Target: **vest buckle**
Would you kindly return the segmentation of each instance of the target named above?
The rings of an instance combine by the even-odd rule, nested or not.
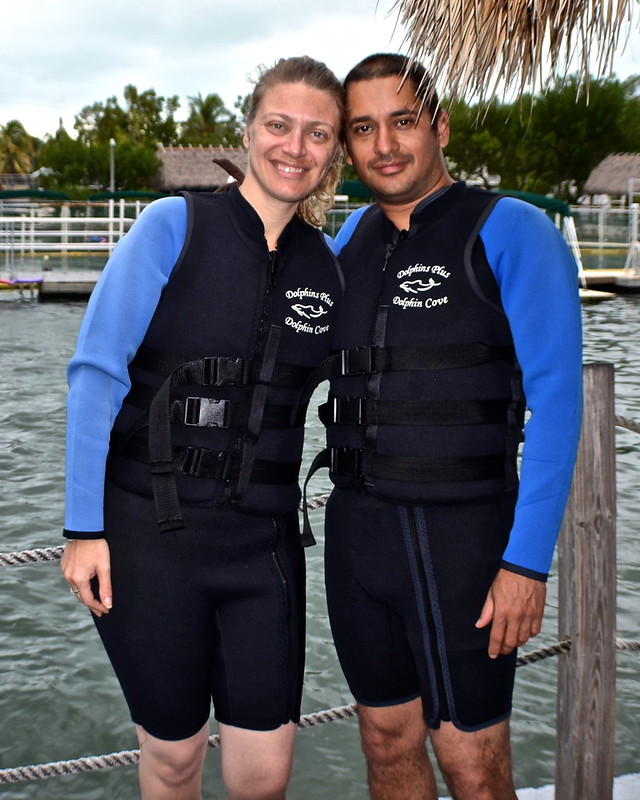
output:
[[[203,373],[203,385],[210,386],[241,385],[247,385],[249,376],[249,362],[246,358],[224,357],[205,357],[203,360],[204,369]]]
[[[228,427],[228,415],[229,401],[212,398],[194,397],[187,397],[185,402],[184,419],[184,424],[189,426],[206,427]]]
[[[376,372],[375,365],[375,352],[376,348],[373,346],[360,346],[340,351],[341,360],[340,363],[340,374],[341,376],[370,374]]]
[[[329,452],[330,456],[330,473],[352,477],[360,478],[364,476],[363,464],[364,450],[342,446],[340,447],[331,447]]]

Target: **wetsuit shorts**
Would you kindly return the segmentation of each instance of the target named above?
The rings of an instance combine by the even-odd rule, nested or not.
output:
[[[435,730],[442,721],[451,721],[460,730],[473,731],[495,724],[510,715],[517,654],[488,658],[489,627],[478,630],[475,626],[497,570],[512,526],[515,496],[506,495],[475,502],[407,507],[386,502],[361,491],[334,489],[327,506],[325,547],[327,595],[331,626],[340,662],[355,700],[367,706],[393,706],[421,696],[427,725]]]
[[[108,483],[105,499],[105,528],[111,556],[113,609],[95,622],[123,690],[133,721],[157,738],[177,741],[197,733],[209,719],[212,700],[217,721],[251,730],[270,730],[299,719],[304,657],[304,556],[300,541],[297,512],[279,517],[253,516],[229,510],[183,507],[186,528],[172,533],[159,533],[153,499],[141,498]]]

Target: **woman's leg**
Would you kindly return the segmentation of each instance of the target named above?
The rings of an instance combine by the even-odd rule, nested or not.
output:
[[[284,800],[291,773],[295,738],[297,725],[292,722],[271,731],[254,731],[223,724],[219,725],[221,749],[222,776],[227,792],[227,800]]]
[[[208,723],[198,733],[186,739],[175,741],[163,740],[153,737],[138,725],[137,730],[140,747],[139,778],[142,800],[201,800],[201,791],[202,773],[208,742]]]

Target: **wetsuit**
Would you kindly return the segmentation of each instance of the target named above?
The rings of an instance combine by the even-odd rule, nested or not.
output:
[[[488,659],[489,628],[474,628],[498,567],[546,581],[569,487],[579,434],[581,403],[581,338],[576,266],[561,236],[543,212],[523,202],[494,196],[458,183],[427,198],[413,211],[408,232],[398,232],[376,205],[352,214],[335,241],[347,282],[343,309],[336,319],[331,394],[322,415],[327,427],[333,491],[326,512],[326,558],[329,611],[338,654],[355,698],[366,705],[392,705],[421,696],[428,726],[450,719],[460,729],[473,730],[498,722],[510,713],[516,655]],[[516,461],[525,397],[528,411],[519,481]]]
[[[133,720],[159,739],[183,739],[196,733],[208,720],[212,696],[217,719],[227,724],[266,731],[299,717],[304,649],[304,565],[297,518],[304,407],[293,414],[302,384],[313,367],[328,353],[330,323],[343,288],[341,270],[320,233],[295,216],[281,234],[277,250],[269,254],[261,219],[236,188],[220,194],[196,194],[156,201],[146,209],[114,251],[91,298],[69,369],[69,385],[65,535],[70,538],[106,538],[110,548],[114,609],[95,622],[127,699]]]

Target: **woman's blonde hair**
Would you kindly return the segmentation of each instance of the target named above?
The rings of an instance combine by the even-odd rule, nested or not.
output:
[[[297,213],[305,222],[321,228],[325,221],[325,213],[334,203],[336,189],[341,177],[342,169],[342,159],[340,143],[342,140],[345,114],[344,93],[341,83],[334,74],[324,63],[307,56],[281,58],[270,68],[262,68],[250,98],[246,119],[247,127],[254,121],[259,107],[267,92],[276,85],[301,83],[329,94],[335,101],[340,117],[340,128],[337,132],[338,142],[333,160],[323,180],[312,193],[299,203]]]

